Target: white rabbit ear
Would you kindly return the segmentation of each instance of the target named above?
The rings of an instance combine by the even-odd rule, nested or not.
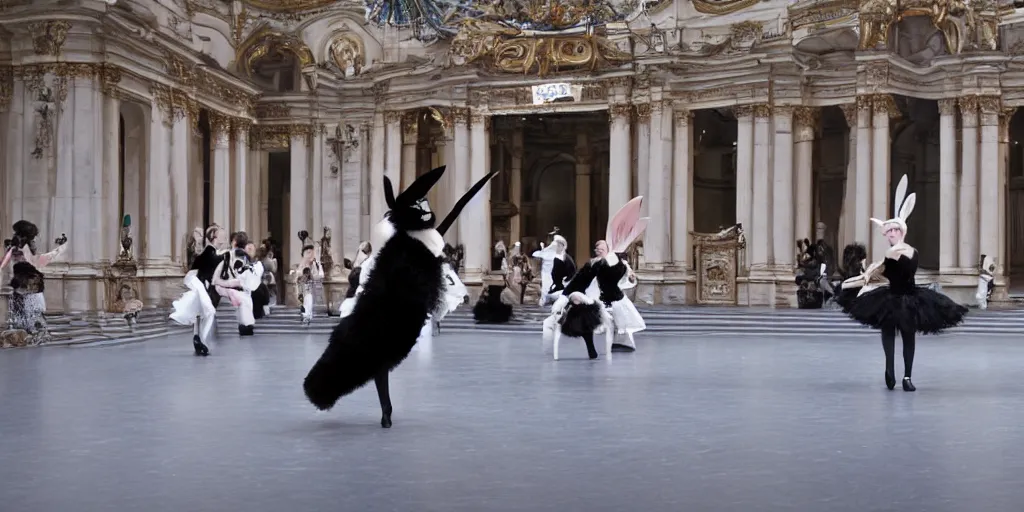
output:
[[[894,198],[893,211],[896,212],[900,212],[905,199],[908,185],[908,179],[905,173],[901,178],[896,189]]]
[[[911,193],[906,199],[902,205],[899,210],[898,216],[905,223],[913,211],[916,203],[916,193]]]
[[[885,222],[875,218],[870,218],[871,222],[872,222],[881,228],[884,226]]]

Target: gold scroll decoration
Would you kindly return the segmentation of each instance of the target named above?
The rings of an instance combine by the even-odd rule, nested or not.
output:
[[[694,248],[695,264],[697,272],[697,304],[737,305],[737,277],[740,269],[744,267],[745,241],[741,226],[737,225],[724,229],[717,233],[701,233],[691,232]]]
[[[248,76],[252,76],[255,64],[260,60],[266,57],[286,52],[294,55],[297,59],[301,69],[316,63],[309,47],[297,36],[274,31],[269,28],[265,27],[255,31],[238,48],[236,55],[236,62],[239,67]]]
[[[617,48],[600,34],[582,34],[562,35],[557,33],[524,36],[520,31],[488,22],[466,22],[453,41],[449,51],[453,56],[463,59],[465,64],[478,63],[499,72],[510,73],[533,74],[543,77],[553,72],[586,70],[594,71],[606,65],[624,63],[632,60],[632,55]]]

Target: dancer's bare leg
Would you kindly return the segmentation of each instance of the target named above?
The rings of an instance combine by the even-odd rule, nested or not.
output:
[[[385,369],[379,372],[374,379],[382,411],[382,415],[381,424],[382,428],[390,428],[392,425],[391,415],[393,410],[389,392],[389,380],[388,370]]]

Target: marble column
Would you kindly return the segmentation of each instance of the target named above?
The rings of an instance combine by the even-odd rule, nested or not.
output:
[[[212,152],[210,208],[211,212],[210,222],[217,224],[232,233],[235,229],[231,224],[231,198],[232,194],[231,183],[230,154],[230,119],[222,114],[211,112],[209,114]]]
[[[692,262],[692,253],[690,233],[693,228],[693,165],[694,161],[693,146],[693,112],[678,105],[673,111],[675,123],[674,146],[674,164],[672,169],[671,210],[672,267],[679,272],[685,272]]]
[[[575,220],[575,254],[590,254],[591,250],[590,215],[592,207],[591,202],[591,181],[592,177],[591,158],[588,135],[584,132],[579,132],[576,137],[575,156],[576,160],[575,173],[575,196],[574,207],[576,211]]]
[[[110,262],[116,261],[120,252],[121,204],[120,133],[120,110],[121,102],[115,90],[106,90],[103,99],[103,145],[104,219],[105,236],[103,238],[104,250],[101,257]],[[132,217],[133,223],[137,223],[140,219],[137,212]],[[9,224],[5,219],[0,226],[6,229]],[[137,255],[138,247],[132,247],[133,253]],[[138,227],[134,226],[133,232],[138,232]]]
[[[402,122],[402,139],[401,176],[401,185],[403,189],[409,186],[417,178],[417,158],[418,142],[419,138],[418,133],[418,110],[413,110],[405,113]]]
[[[362,156],[369,159],[369,221],[371,227],[382,220],[387,209],[385,197],[383,190],[383,179],[385,175],[385,143],[386,135],[384,116],[383,112],[378,112],[373,115],[370,146],[367,153]],[[392,183],[393,187],[398,185]]]
[[[671,104],[660,100],[651,102],[650,131],[650,163],[647,180],[648,191],[645,200],[650,220],[644,238],[644,259],[649,270],[661,271],[671,259],[670,232],[672,207],[671,202],[671,185],[673,161],[673,117]]]
[[[636,119],[635,124],[637,153],[636,158],[636,193],[630,195],[646,195],[649,188],[650,150],[651,130],[651,103],[646,103],[636,104]],[[649,200],[645,200],[642,209],[642,215],[649,215]],[[609,212],[609,215],[614,215],[614,212]],[[646,244],[646,235],[644,239]]]
[[[632,107],[627,104],[618,104],[609,106],[609,179],[608,212],[609,216],[613,215],[632,198],[632,173],[631,156],[632,150],[630,124]]]
[[[53,246],[52,240],[63,233],[75,238],[77,243],[70,245],[66,259],[70,264],[98,262],[102,259],[104,222],[102,193],[103,171],[102,143],[104,106],[101,92],[95,75],[70,76],[65,104],[56,114],[57,137],[52,143],[57,155],[55,176],[52,184],[53,196],[50,215],[51,223],[48,230],[37,220],[41,231],[39,243],[41,248]],[[64,301],[74,308],[87,308],[93,303],[83,289],[69,284],[65,289]],[[95,270],[83,268],[79,269],[72,268],[69,272],[88,275],[95,274]],[[44,154],[41,162],[51,162]]]
[[[939,225],[939,265],[940,273],[951,273],[958,266],[957,173],[957,168],[956,99],[941,99],[938,103],[940,115],[940,155],[939,172],[940,188]]]
[[[793,108],[789,106],[776,106],[773,112],[774,138],[772,178],[772,230],[773,258],[770,262],[777,266],[781,271],[792,272],[794,264],[794,253],[792,249],[794,241],[794,210],[793,133],[792,129],[793,117]]]
[[[818,121],[819,109],[811,107],[799,107],[794,110],[794,127],[793,134],[795,149],[794,161],[795,219],[795,238],[800,239],[808,238],[814,243],[814,235],[812,222],[814,217],[813,212],[814,197],[813,188],[813,148]],[[777,254],[780,249],[776,248]]]
[[[25,167],[24,162],[29,134],[33,126],[32,115],[32,107],[28,105],[27,92],[24,80],[14,79],[11,97],[8,107],[5,141],[4,153],[0,158],[4,159],[7,172],[3,178],[5,185],[4,207],[7,213],[8,222],[0,226],[4,229],[10,229],[12,224],[23,217],[24,196],[22,192],[24,183],[24,172],[14,172]]]
[[[232,174],[234,194],[233,203],[232,231],[244,231],[253,236],[253,233],[248,233],[254,226],[250,224],[250,220],[247,215],[249,194],[248,171],[248,144],[249,122],[245,120],[237,120],[233,125],[233,149]]]
[[[147,265],[171,265],[171,237],[172,219],[168,213],[171,209],[171,198],[169,149],[171,140],[171,121],[168,115],[155,100],[151,110],[150,136],[148,149],[149,167],[144,181],[146,194],[145,205],[145,237],[143,241],[145,258]]]
[[[172,241],[172,260],[180,264],[186,261],[186,236],[191,230],[188,224],[190,194],[189,193],[189,162],[191,151],[192,136],[190,126],[190,120],[183,109],[174,111],[173,125],[171,130],[170,179],[172,189],[171,204],[171,213],[172,217],[170,237]]]
[[[773,250],[772,239],[773,234],[771,214],[772,189],[771,141],[771,111],[769,105],[754,105],[753,109],[754,119],[753,183],[752,212],[752,229],[747,232],[747,243],[752,244],[750,270],[768,270]]]
[[[292,133],[290,140],[290,184],[289,219],[288,236],[280,236],[287,239],[286,245],[290,248],[287,253],[289,258],[287,262],[281,262],[289,268],[297,268],[298,263],[301,259],[301,246],[296,235],[303,230],[309,231],[311,217],[309,196],[310,172],[310,154],[311,134],[307,131],[303,133]]]
[[[359,142],[361,130],[358,125],[346,124],[343,127],[343,144],[338,157],[341,163],[340,180],[342,203],[342,226],[343,252],[346,257],[353,258],[359,245],[364,239],[363,229],[364,207],[367,193],[366,178],[362,165],[363,153],[366,149],[366,145]]]
[[[490,236],[490,185],[486,185],[464,209],[461,216],[464,222],[460,222],[460,238],[465,247],[465,266],[466,282],[475,284],[480,282],[483,273],[489,270]],[[467,183],[474,183],[490,171],[490,163],[487,159],[490,136],[488,132],[488,115],[483,113],[474,113],[469,128],[470,145],[469,150],[470,163],[467,168],[457,164],[458,170],[466,170],[459,175],[467,174]],[[459,141],[459,125],[456,124],[456,145],[458,151]],[[469,187],[464,184],[459,194],[460,195]]]
[[[437,143],[438,159],[438,165],[446,165],[446,171],[441,180],[442,186],[435,187],[436,203],[430,205],[437,211],[451,211],[460,189],[458,185],[458,175],[456,157],[456,148],[454,138],[454,117],[451,110],[443,110],[447,116],[448,124],[442,127],[442,134],[440,139]],[[458,244],[460,234],[457,220],[444,235],[446,242],[454,246]]]
[[[324,149],[326,141],[326,134],[321,123],[313,125],[310,140],[311,145],[309,153],[311,159],[309,167],[310,171],[310,186],[307,190],[310,204],[310,217],[308,223],[308,229],[313,240],[318,241],[323,237],[324,217]]]
[[[963,270],[976,268],[979,262],[978,241],[978,152],[979,146],[978,123],[978,96],[966,96],[959,99],[962,120],[961,153],[962,158],[960,183],[958,201],[959,206],[958,225],[958,267]]]
[[[199,127],[199,114],[198,107],[189,111],[189,130],[191,137],[191,141],[189,157],[189,214],[186,223],[189,232],[196,227],[206,229],[204,218],[206,206],[206,199],[204,189],[204,161],[212,155],[204,153],[203,134]]]
[[[510,127],[512,135],[512,147],[511,164],[509,169],[511,186],[510,189],[510,199],[514,204],[519,212],[511,218],[511,224],[510,228],[512,240],[522,240],[523,236],[522,227],[523,188],[522,181],[523,137],[523,122],[519,119],[515,119],[510,123]]]
[[[856,103],[840,104],[849,132],[847,145],[847,168],[844,189],[844,201],[839,229],[838,246],[837,251],[840,247],[844,248],[849,244],[864,241],[855,239],[857,219],[856,215],[857,154],[858,150],[857,133],[857,122],[858,112]]]
[[[385,160],[385,175],[391,180],[396,197],[403,189],[403,185],[401,181],[402,167],[402,119],[403,113],[399,111],[389,111],[384,114],[386,130],[385,133],[386,137],[385,144],[386,155]]]
[[[449,211],[454,204],[468,189],[470,185],[471,148],[469,122],[469,108],[452,108],[451,112],[453,121],[453,150],[454,170],[450,167],[446,170],[446,174],[451,174],[452,180],[449,184],[451,188],[449,197],[451,202],[448,206]],[[464,262],[464,268],[469,270],[469,246],[472,241],[472,228],[466,220],[473,218],[469,214],[469,208],[465,208],[459,218],[450,229],[458,232],[458,243],[465,245],[466,255]],[[485,264],[490,250],[487,246],[484,260],[481,265]],[[485,137],[480,143],[481,147],[487,142]],[[482,197],[482,191],[478,197]]]
[[[999,128],[999,115],[1002,107],[999,96],[987,96],[979,98],[980,116],[980,142],[978,191],[979,249],[980,253],[999,259],[999,239],[1004,236],[999,230],[1000,195]]]
[[[869,257],[874,233],[872,233],[873,224],[869,220],[872,215],[871,209],[872,157],[872,96],[857,96],[856,158],[855,204],[854,213],[854,240],[863,243],[868,251]]]
[[[740,224],[744,230],[747,241],[745,248],[744,262],[748,268],[736,269],[740,275],[748,273],[752,255],[752,246],[751,240],[753,225],[753,174],[754,162],[753,158],[754,146],[754,133],[753,108],[748,105],[734,107],[734,113],[737,119],[736,160],[736,222]]]
[[[1000,154],[999,169],[999,210],[998,214],[999,226],[999,248],[996,263],[997,268],[995,281],[998,286],[1008,286],[1007,280],[1006,264],[1010,261],[1009,258],[1006,221],[1007,211],[1007,202],[1009,162],[1009,125],[1018,107],[1003,107],[999,119],[999,150]]]
[[[894,214],[890,205],[891,197],[889,180],[891,160],[890,155],[890,118],[896,115],[897,111],[893,98],[888,95],[876,95],[873,100],[872,130],[873,134],[871,182],[871,217],[882,219],[891,218]],[[874,229],[871,236],[873,241],[870,252],[872,261],[879,261],[883,259],[888,246],[880,229]]]

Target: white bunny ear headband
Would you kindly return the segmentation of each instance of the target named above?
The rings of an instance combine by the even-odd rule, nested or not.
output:
[[[906,221],[913,211],[916,201],[916,193],[912,193],[908,196],[906,195],[908,184],[908,180],[907,175],[903,175],[897,187],[894,199],[894,208],[897,213],[896,217],[884,221],[874,218],[869,219],[884,231],[892,227],[899,227],[904,234],[908,233]]]

